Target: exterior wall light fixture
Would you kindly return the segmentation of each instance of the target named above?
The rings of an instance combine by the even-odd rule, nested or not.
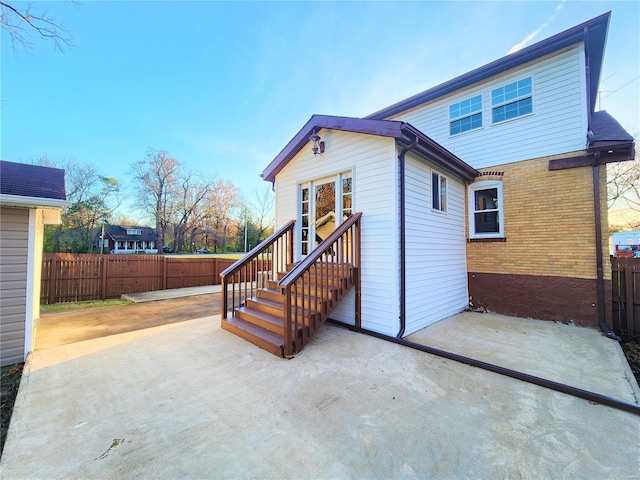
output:
[[[315,155],[324,153],[325,149],[325,143],[317,133],[315,129],[314,129],[312,133],[309,137],[309,139],[312,143],[312,150],[314,154]]]

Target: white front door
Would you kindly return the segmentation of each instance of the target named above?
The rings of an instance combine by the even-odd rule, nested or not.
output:
[[[329,236],[341,222],[352,214],[352,194],[353,186],[351,173],[347,172],[328,178],[316,180],[300,185],[299,219],[300,231],[298,249],[302,258],[309,254],[316,246]]]

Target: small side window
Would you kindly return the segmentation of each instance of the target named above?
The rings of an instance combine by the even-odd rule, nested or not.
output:
[[[439,172],[432,171],[432,182],[431,186],[432,198],[432,209],[443,212],[447,212],[447,178],[438,173]]]

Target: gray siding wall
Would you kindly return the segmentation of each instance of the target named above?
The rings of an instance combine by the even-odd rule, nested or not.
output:
[[[25,337],[25,324],[27,304],[26,294],[28,273],[27,274],[29,210],[25,208],[18,208],[0,207],[0,362],[2,366],[24,361]]]

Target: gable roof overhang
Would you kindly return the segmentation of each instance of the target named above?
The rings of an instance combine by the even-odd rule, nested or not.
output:
[[[587,61],[588,101],[590,114],[594,111],[604,54],[609,21],[611,12],[608,12],[595,18],[550,37],[448,81],[366,116],[367,119],[384,119],[444,96],[456,91],[473,85],[533,61],[583,42]]]
[[[396,121],[322,115],[313,115],[310,119],[266,168],[261,175],[264,180],[274,182],[276,176],[309,142],[309,136],[314,132],[324,129],[328,129],[393,138],[402,146],[408,146],[417,140],[417,145],[412,150],[432,162],[465,180],[470,181],[476,177],[478,172],[456,156],[409,124],[404,122]]]
[[[585,166],[591,166],[609,163],[633,160],[635,156],[635,145],[634,138],[610,115],[605,111],[593,112],[591,130],[589,134],[589,141],[586,153],[580,156],[550,160],[549,165],[549,170],[555,170]]]

